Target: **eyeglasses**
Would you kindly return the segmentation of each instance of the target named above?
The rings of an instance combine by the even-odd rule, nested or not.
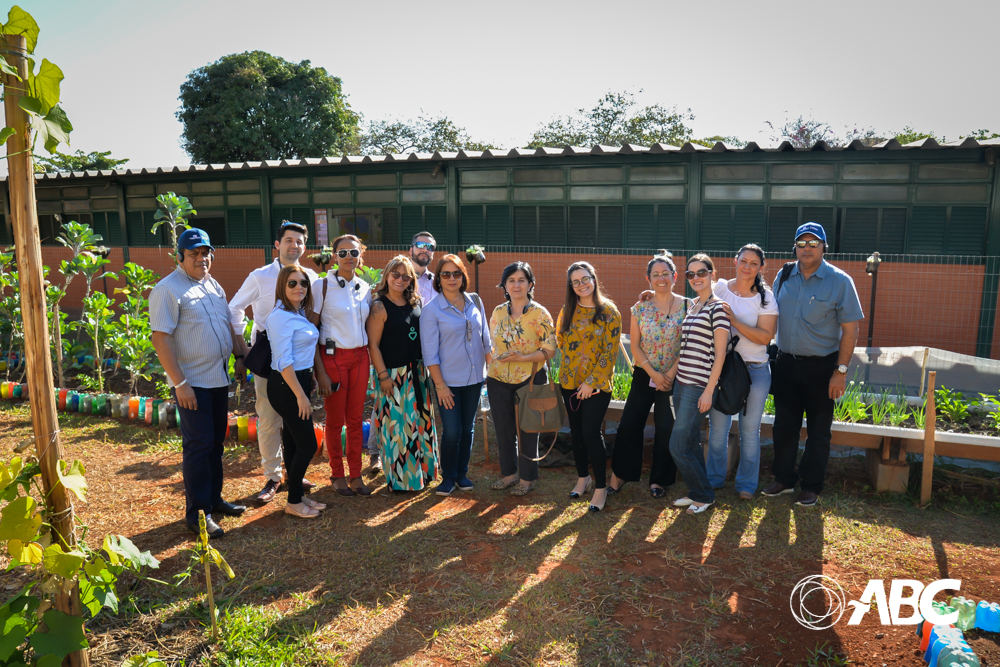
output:
[[[807,246],[811,248],[816,248],[820,246],[823,242],[817,239],[805,241],[795,241],[795,246],[799,248],[806,248]]]
[[[412,243],[412,247],[416,248],[420,250],[425,250],[430,252],[434,252],[436,247],[434,243],[430,242],[420,241]]]
[[[309,287],[309,279],[293,280],[287,280],[286,286],[293,289],[299,286],[305,288]]]
[[[413,280],[411,276],[407,274],[401,274],[397,272],[391,272],[390,277],[394,280],[400,280],[407,284]]]
[[[463,276],[462,272],[455,270],[457,271],[440,271],[438,275],[440,275],[443,279],[458,278],[462,278]]]
[[[582,285],[586,285],[590,284],[594,279],[590,276],[585,276],[578,280],[572,280],[571,284],[573,288],[577,288]]]
[[[337,251],[337,256],[342,259],[347,258],[349,254],[351,257],[356,258],[360,256],[360,249],[350,249],[348,250],[344,249]]]
[[[650,278],[656,280],[662,278],[673,279],[674,274],[670,272],[665,272],[661,273],[651,273]]]
[[[702,278],[706,277],[711,272],[707,269],[701,269],[697,271],[691,271],[689,270],[685,272],[685,277],[689,280],[696,278],[694,277]]]

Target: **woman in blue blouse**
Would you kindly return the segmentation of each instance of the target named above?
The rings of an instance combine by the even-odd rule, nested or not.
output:
[[[315,518],[325,506],[304,496],[302,481],[316,448],[309,394],[311,390],[315,352],[319,334],[317,328],[306,318],[306,313],[312,311],[312,292],[306,272],[298,263],[283,266],[278,275],[275,293],[277,302],[267,320],[267,331],[272,350],[271,375],[267,384],[268,400],[283,420],[282,439],[285,467],[288,486],[288,496],[285,512],[301,518]]]
[[[456,486],[465,492],[474,488],[467,476],[477,412],[487,364],[491,361],[492,341],[482,301],[476,293],[467,293],[468,275],[462,260],[454,254],[444,256],[433,279],[433,288],[441,295],[423,307],[420,318],[420,334],[423,359],[435,384],[438,401],[442,409],[443,432],[440,443],[442,481],[437,488],[436,495],[449,496]]]

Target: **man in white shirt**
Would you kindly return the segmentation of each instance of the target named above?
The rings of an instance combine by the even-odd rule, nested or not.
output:
[[[245,327],[245,312],[248,306],[252,308],[254,321],[251,336],[252,346],[259,332],[266,329],[267,318],[274,306],[277,276],[283,266],[301,261],[304,254],[308,237],[307,228],[301,224],[283,221],[274,245],[280,255],[273,262],[252,272],[229,304],[230,320],[235,330],[242,333]],[[271,405],[267,396],[267,378],[254,374],[256,401],[258,443],[266,484],[257,497],[258,502],[265,503],[270,502],[279,490],[282,482],[281,418]],[[319,277],[313,270],[305,269],[310,284],[315,284]],[[304,478],[302,487],[307,491],[314,488],[315,484]],[[237,359],[237,370],[242,371],[242,359]]]
[[[427,268],[433,260],[436,242],[432,234],[423,230],[412,237],[409,254],[417,276],[417,288],[423,305],[427,305],[437,296],[437,292],[433,289],[434,274]]]

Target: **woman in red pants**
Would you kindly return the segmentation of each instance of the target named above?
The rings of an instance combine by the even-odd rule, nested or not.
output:
[[[362,478],[362,433],[363,411],[369,377],[368,339],[365,327],[371,304],[370,286],[356,275],[356,269],[362,265],[365,247],[355,235],[342,235],[331,243],[337,268],[336,273],[330,274],[313,291],[318,302],[315,309],[319,316],[320,330],[316,370],[320,394],[325,396],[326,424],[326,444],[332,472],[331,481],[336,492],[342,496],[371,495]],[[345,478],[341,432],[346,423],[346,455],[350,480]]]

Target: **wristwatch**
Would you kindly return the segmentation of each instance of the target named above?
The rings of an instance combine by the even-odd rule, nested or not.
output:
[[[838,373],[846,376],[846,375],[848,371],[848,366],[843,364],[841,364],[837,366],[836,371]]]

